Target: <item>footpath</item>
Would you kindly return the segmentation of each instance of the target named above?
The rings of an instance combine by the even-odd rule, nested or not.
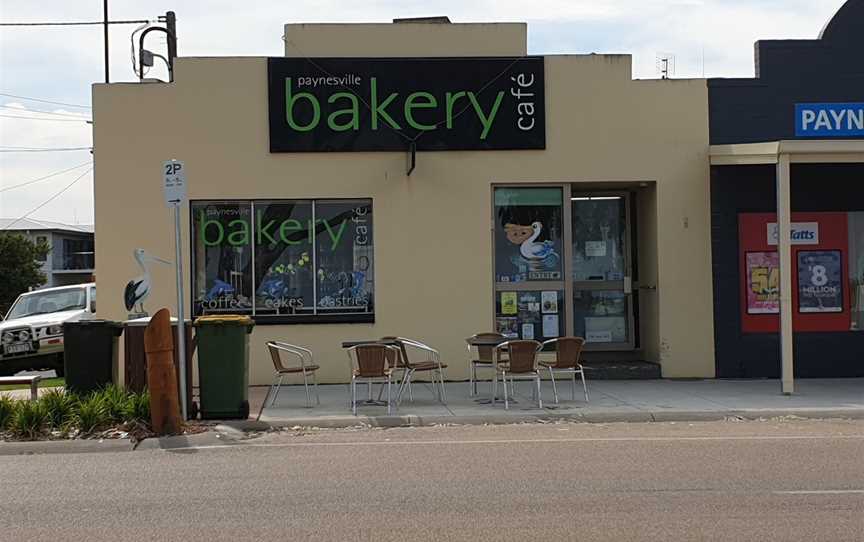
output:
[[[506,411],[503,402],[487,404],[492,392],[490,382],[478,383],[478,397],[469,397],[468,383],[448,383],[446,387],[446,405],[436,401],[429,384],[414,384],[414,402],[405,397],[400,407],[387,417],[385,407],[360,405],[357,416],[352,415],[349,406],[350,391],[347,385],[319,386],[321,405],[306,409],[303,386],[283,386],[275,405],[268,404],[263,410],[260,420],[274,426],[298,426],[343,427],[360,425],[383,426],[450,424],[490,424],[561,420],[593,422],[709,421],[730,418],[755,419],[788,416],[807,418],[864,418],[864,379],[812,379],[796,381],[796,392],[792,395],[782,395],[778,380],[712,380],[676,380],[588,381],[590,400],[586,404],[580,384],[573,399],[569,381],[558,382],[560,404],[554,405],[551,382],[544,381],[542,386],[543,408],[539,409],[531,397],[531,385],[527,382],[520,383],[516,402]],[[358,396],[365,400],[366,386],[358,386]]]
[[[306,409],[303,385],[287,385],[282,387],[275,405],[268,404],[261,410],[268,387],[250,387],[250,420],[230,420],[214,426],[212,430],[194,435],[148,439],[136,444],[124,439],[23,442],[0,442],[0,456],[26,454],[111,452],[186,448],[192,446],[239,444],[258,432],[281,428],[321,427],[326,428],[499,424],[566,421],[592,423],[689,422],[745,419],[750,420],[781,418],[840,419],[864,419],[864,383],[863,379],[810,379],[797,381],[794,395],[782,395],[778,380],[669,380],[589,381],[590,402],[585,403],[580,384],[573,399],[569,381],[559,382],[560,404],[554,404],[551,382],[543,381],[543,409],[532,400],[529,382],[520,383],[514,403],[506,411],[503,402],[489,403],[492,389],[489,382],[478,382],[478,397],[469,397],[468,383],[451,381],[446,387],[446,405],[438,402],[429,383],[418,382],[413,385],[413,402],[406,394],[401,405],[389,417],[384,406],[358,405],[358,415],[351,415],[348,385],[319,385],[320,405]],[[367,388],[358,385],[358,398],[367,399]],[[260,422],[254,420],[261,409]],[[376,385],[372,395],[379,393]]]

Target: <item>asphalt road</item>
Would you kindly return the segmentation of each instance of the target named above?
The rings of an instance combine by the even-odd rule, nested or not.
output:
[[[0,540],[530,540],[645,540],[864,541],[864,421],[781,421],[656,424],[560,424],[321,431],[270,434],[241,443],[172,451],[160,450],[117,453],[18,456],[0,457]]]

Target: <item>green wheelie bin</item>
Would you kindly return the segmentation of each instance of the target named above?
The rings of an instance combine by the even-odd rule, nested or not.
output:
[[[197,318],[193,324],[196,328],[199,378],[200,411],[202,419],[246,419],[249,414],[248,390],[249,336],[254,326],[253,320],[248,317],[239,315],[214,315]]]

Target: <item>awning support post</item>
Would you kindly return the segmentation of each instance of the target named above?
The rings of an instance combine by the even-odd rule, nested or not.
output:
[[[779,293],[780,315],[781,378],[782,394],[791,395],[794,391],[794,370],[792,284],[791,224],[790,165],[790,154],[779,154],[777,163],[776,178],[777,215],[780,289]]]

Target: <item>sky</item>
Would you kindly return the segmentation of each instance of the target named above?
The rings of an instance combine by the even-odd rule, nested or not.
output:
[[[109,0],[109,15],[112,20],[154,20],[169,9],[177,14],[179,56],[281,56],[283,25],[290,22],[389,22],[394,18],[446,15],[454,22],[527,21],[529,54],[584,53],[632,53],[634,78],[658,78],[657,56],[674,55],[674,77],[753,77],[753,44],[760,39],[814,39],[844,0],[458,0],[245,0],[147,0]],[[74,149],[91,146],[90,104],[91,83],[104,81],[102,26],[0,28],[0,217],[18,218],[28,213],[31,218],[87,225],[93,221],[93,185],[90,150],[20,152],[21,148],[34,149]],[[102,20],[102,0],[0,0],[0,22],[95,21]],[[109,33],[111,82],[137,80],[132,68],[130,37],[137,25],[113,25]],[[155,36],[149,48],[158,50],[165,40]],[[59,102],[63,105],[24,100],[9,95]],[[164,78],[160,67],[150,74]]]

